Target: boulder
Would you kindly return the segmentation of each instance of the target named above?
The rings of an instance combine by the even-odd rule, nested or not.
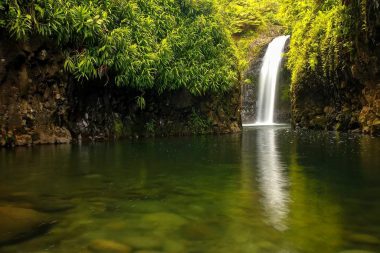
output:
[[[45,233],[56,222],[51,219],[44,213],[38,212],[32,209],[15,207],[11,206],[0,206],[0,245],[10,244],[25,240],[38,235]]]
[[[187,220],[181,216],[178,215],[174,213],[164,212],[157,212],[159,213],[154,213],[145,215],[143,218],[145,222],[148,222],[157,227],[160,228],[175,229],[187,223]]]
[[[31,135],[27,135],[27,134],[25,135],[16,135],[15,138],[15,144],[19,146],[24,146],[33,144],[32,143],[32,139]]]
[[[127,245],[122,244],[111,240],[98,239],[93,241],[92,241],[90,245],[88,247],[91,252],[102,253],[127,253],[132,252],[132,248]]]
[[[126,243],[131,246],[135,249],[144,250],[156,250],[161,248],[162,246],[162,241],[160,238],[152,236],[130,236],[125,239],[125,241]]]

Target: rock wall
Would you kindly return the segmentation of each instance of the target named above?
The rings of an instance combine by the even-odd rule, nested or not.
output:
[[[335,87],[330,89],[320,89],[317,84],[310,86],[299,86],[294,89],[292,95],[292,118],[293,124],[297,127],[328,130],[348,131],[361,132],[368,134],[376,135],[380,135],[380,79],[376,78],[370,80],[358,79],[354,78],[348,81],[343,81]],[[352,68],[356,68],[356,65],[352,65]],[[310,80],[311,84],[316,80]]]
[[[40,41],[34,38],[27,42],[17,42],[1,38],[0,43],[0,146],[17,146],[39,144],[51,144],[68,143],[78,141],[95,141],[115,139],[127,137],[179,135],[222,133],[240,132],[241,121],[240,116],[240,88],[237,87],[223,94],[208,94],[202,97],[194,97],[185,90],[164,93],[160,95],[152,91],[145,93],[146,109],[137,108],[136,97],[141,94],[133,90],[114,86],[100,81],[88,83],[78,83],[71,79],[63,69],[64,57],[61,51],[48,41]]]
[[[48,42],[43,42],[36,40],[32,40],[27,43],[18,43],[4,39],[0,39],[0,46],[0,146],[23,145],[55,143],[69,143],[72,139],[71,134],[67,127],[67,111],[68,105],[65,93],[67,85],[67,79],[62,69],[63,57],[61,53],[50,47]]]
[[[293,87],[292,94],[292,122],[296,127],[318,129],[360,132],[375,135],[380,135],[380,18],[378,5],[368,6],[368,31],[364,34],[360,33],[356,39],[354,47],[354,54],[349,58],[340,60],[345,62],[345,68],[338,73],[339,82],[327,83],[322,76],[309,76],[305,77],[302,83]]]
[[[141,109],[137,106],[136,97],[140,94],[133,90],[120,87],[105,87],[102,83],[79,86],[72,86],[69,92],[69,102],[71,106],[69,112],[69,128],[76,139],[89,140],[99,140],[116,139],[122,137],[128,137],[135,138],[151,136],[172,136],[200,134],[219,134],[239,132],[241,124],[240,115],[240,93],[238,87],[224,94],[215,95],[210,94],[200,97],[195,97],[185,90],[181,90],[159,94],[153,91],[147,92],[144,95],[146,102],[146,109]]]

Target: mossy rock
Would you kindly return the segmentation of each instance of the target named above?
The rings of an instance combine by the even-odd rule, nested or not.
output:
[[[10,206],[0,206],[0,245],[3,245],[15,243],[34,237],[47,232],[50,227],[56,222],[47,215],[43,213],[30,209]]]

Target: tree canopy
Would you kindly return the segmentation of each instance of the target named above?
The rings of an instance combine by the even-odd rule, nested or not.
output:
[[[292,36],[288,61],[292,76],[292,84],[302,82],[305,76],[315,74],[326,80],[334,80],[344,63],[340,59],[351,54],[356,31],[365,32],[367,28],[367,8],[370,1],[378,3],[377,0],[368,0],[355,1],[349,4],[345,1],[321,0],[152,0],[1,0],[0,4],[0,27],[12,37],[19,40],[25,40],[32,36],[39,36],[54,41],[66,51],[67,57],[65,68],[79,80],[106,79],[119,86],[133,87],[138,90],[154,89],[160,92],[184,87],[197,96],[210,91],[221,92],[227,90],[236,83],[248,65],[247,54],[253,39],[273,25],[282,25]]]
[[[132,87],[142,91],[153,88],[160,92],[184,87],[194,94],[198,95],[210,91],[223,91],[231,87],[237,81],[236,60],[233,44],[229,33],[213,1],[205,0],[192,1],[160,0],[38,0],[31,1],[16,0],[5,0],[1,2],[0,26],[4,29],[14,38],[20,40],[25,40],[32,36],[38,36],[53,40],[66,49],[67,57],[65,68],[72,73],[77,79],[82,80],[111,77],[116,85]]]

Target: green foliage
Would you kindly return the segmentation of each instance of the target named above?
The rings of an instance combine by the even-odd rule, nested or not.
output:
[[[138,106],[141,110],[145,108],[146,107],[146,103],[144,97],[142,96],[137,96],[136,98],[136,102]]]
[[[219,3],[219,7],[224,19],[228,24],[233,34],[241,36],[254,33],[259,30],[267,28],[268,24],[276,22],[276,15],[279,5],[279,1],[275,0],[220,0]]]
[[[365,13],[363,13],[363,3],[367,1],[357,1],[361,6],[361,15],[359,11],[359,16],[354,15],[356,6],[353,4],[345,5],[341,1],[327,0],[304,0],[300,1],[292,0],[284,0],[281,6],[279,16],[283,23],[288,25],[288,29],[292,35],[289,54],[288,52],[288,64],[292,74],[292,86],[305,82],[306,78],[313,76],[328,84],[334,83],[338,79],[340,74],[345,67],[345,60],[347,60],[352,52],[354,39],[356,30],[355,26],[362,23],[364,31],[366,26],[365,17]]]
[[[116,85],[132,87],[138,90],[155,89],[161,92],[185,87],[195,95],[203,94],[208,91],[223,91],[229,89],[237,80],[236,58],[232,40],[228,32],[213,0],[182,1],[166,0],[35,0],[31,1],[21,0],[3,0],[0,6],[0,26],[5,27],[12,37],[19,40],[25,40],[32,36],[40,36],[54,40],[63,47],[68,48],[65,69],[71,72],[79,80],[101,79],[112,80]],[[139,105],[144,106],[143,100],[138,99]]]
[[[201,116],[193,109],[191,115],[190,115],[188,123],[191,130],[194,134],[205,134],[209,130],[211,126],[211,122],[208,119]]]
[[[117,117],[114,121],[114,133],[116,138],[120,138],[123,134],[124,128],[123,122],[118,118]]]
[[[145,124],[145,128],[147,132],[153,135],[155,134],[155,130],[156,122],[154,119],[151,119],[150,121]]]
[[[256,50],[249,47],[255,39],[261,34],[271,30],[271,26],[279,23],[276,16],[279,6],[279,0],[218,0],[218,9],[223,18],[224,21],[231,32],[234,39],[238,61],[238,70],[242,73],[247,69],[250,58],[249,51]]]

